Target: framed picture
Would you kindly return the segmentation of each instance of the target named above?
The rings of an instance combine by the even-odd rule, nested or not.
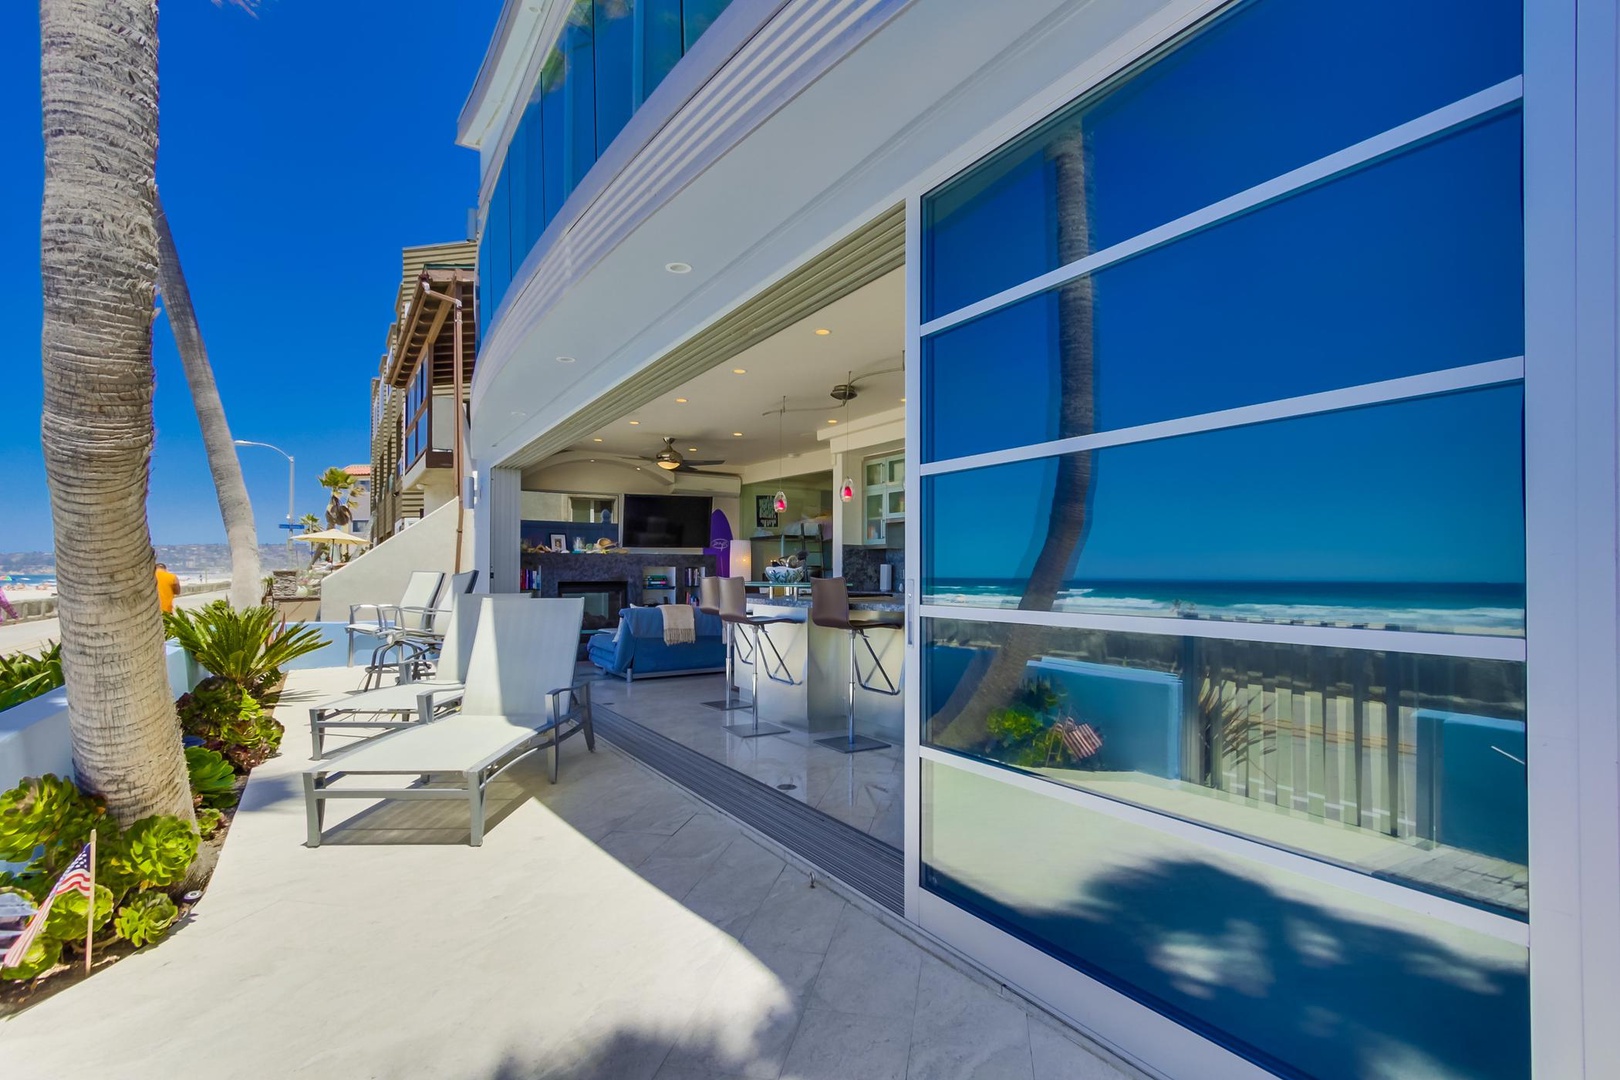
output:
[[[552,533],[549,538],[549,546],[554,550],[566,550],[567,546],[567,539],[565,534],[559,533]]]
[[[778,526],[778,515],[774,507],[774,495],[756,495],[756,528],[774,528]]]

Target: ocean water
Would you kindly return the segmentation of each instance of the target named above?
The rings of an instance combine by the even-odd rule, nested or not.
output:
[[[0,574],[0,587],[7,585],[54,585],[56,581],[55,574]]]
[[[1429,583],[1217,582],[1115,581],[1067,584],[1052,609],[1063,612],[1309,625],[1348,626],[1427,632],[1524,636],[1524,586],[1516,584],[1472,583],[1438,585]],[[1016,608],[1025,582],[1006,580],[933,579],[925,583],[924,598],[926,603],[968,607]]]

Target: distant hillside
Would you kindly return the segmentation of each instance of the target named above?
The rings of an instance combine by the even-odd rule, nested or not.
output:
[[[181,574],[217,574],[228,577],[230,566],[228,550],[225,544],[193,544],[189,545],[156,545],[158,560],[166,563],[169,569]],[[27,574],[53,574],[55,569],[54,553],[47,551],[0,553],[0,573]],[[260,544],[260,560],[265,572],[288,567],[287,549],[284,544]],[[294,550],[294,559],[307,559],[307,548],[299,547]]]

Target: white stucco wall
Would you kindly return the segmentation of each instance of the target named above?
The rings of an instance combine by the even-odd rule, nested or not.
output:
[[[419,522],[396,534],[328,576],[322,583],[322,621],[346,621],[351,604],[370,603],[397,603],[412,572],[420,570],[436,570],[448,574],[455,570],[455,540],[457,505],[450,502],[427,514]],[[474,567],[474,514],[465,514],[461,563],[464,570]]]

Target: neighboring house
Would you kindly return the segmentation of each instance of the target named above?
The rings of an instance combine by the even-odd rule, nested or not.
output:
[[[459,142],[480,151],[479,355],[468,404],[480,582],[506,593],[564,576],[606,614],[635,599],[684,599],[705,546],[686,510],[725,518],[734,574],[778,551],[895,586],[906,627],[882,646],[906,693],[856,708],[886,747],[776,777],[842,724],[842,693],[763,687],[761,708],[800,737],[744,742],[718,712],[704,752],[890,846],[895,913],[1155,1076],[1603,1078],[1620,1062],[1620,769],[1616,333],[1620,21],[1613,1],[1094,0],[737,0],[699,4],[507,4],[460,121]],[[387,406],[414,386],[410,415],[428,418],[446,382],[418,375],[430,340],[405,288],[379,391]],[[442,429],[406,422],[412,449],[376,459],[379,521],[407,515],[406,483],[449,463]],[[641,549],[610,560],[537,551],[602,539]],[[805,664],[812,681],[848,670],[832,645]],[[778,627],[792,664],[812,647]]]
[[[372,520],[371,507],[371,466],[367,464],[353,464],[343,467],[357,481],[349,493],[353,503],[351,510],[352,515],[349,531],[361,536],[370,536]]]
[[[464,406],[471,384],[477,340],[477,294],[474,269],[476,245],[473,241],[403,248],[403,273],[395,304],[395,320],[389,327],[386,350],[372,385],[372,447],[371,536],[378,542],[454,498],[457,490],[454,438],[457,387]],[[458,375],[454,306],[440,297],[455,297],[463,302]]]

